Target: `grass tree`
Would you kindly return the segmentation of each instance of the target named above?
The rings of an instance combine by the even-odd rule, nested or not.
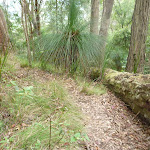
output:
[[[103,41],[100,37],[100,36],[85,32],[86,25],[81,25],[79,19],[79,14],[80,10],[78,5],[76,1],[72,0],[70,0],[70,4],[68,18],[68,22],[64,29],[65,30],[60,33],[53,34],[49,34],[45,35],[38,40],[39,45],[37,43],[38,48],[37,53],[40,59],[44,64],[53,63],[57,66],[63,67],[65,70],[71,73],[76,73],[74,72],[78,69],[76,68],[82,68],[82,70],[86,71],[91,66],[96,66],[96,67],[100,66],[101,62],[101,46]]]

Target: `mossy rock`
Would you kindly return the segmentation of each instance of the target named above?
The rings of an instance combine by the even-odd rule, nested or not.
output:
[[[90,70],[88,74],[88,78],[95,81],[99,78],[100,78],[101,72],[99,68],[95,68],[93,67],[91,68],[90,69]]]
[[[134,74],[126,72],[120,72],[109,69],[108,68],[105,72],[104,80],[104,84],[119,96],[124,102],[128,104],[133,111],[133,112],[138,113],[139,111],[139,115],[144,119],[144,118],[150,123],[150,83],[150,74],[145,75],[139,74]],[[145,109],[144,111],[143,113],[143,109]]]

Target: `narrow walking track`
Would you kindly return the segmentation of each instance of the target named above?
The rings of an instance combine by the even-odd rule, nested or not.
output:
[[[101,150],[150,150],[150,129],[147,125],[143,125],[137,117],[137,115],[133,114],[121,100],[115,97],[112,93],[108,92],[108,93],[101,96],[91,95],[93,96],[85,96],[87,95],[81,93],[79,89],[76,85],[74,81],[72,79],[68,79],[64,82],[69,91],[70,95],[86,116],[85,121],[85,128],[91,141],[85,145],[89,148],[86,149]]]
[[[70,100],[73,100],[76,104],[81,110],[83,114],[85,114],[84,122],[85,128],[90,139],[89,143],[84,143],[86,146],[80,149],[95,150],[150,150],[150,126],[142,124],[138,119],[137,115],[133,114],[122,101],[114,96],[111,92],[107,92],[107,93],[101,96],[92,95],[88,96],[80,92],[81,90],[74,80],[70,78],[63,78],[63,83],[69,94]],[[28,70],[18,67],[17,71],[18,76],[15,78],[23,78],[27,76],[35,79],[42,82],[44,80],[48,81],[55,80],[56,77],[49,73],[36,69],[28,69]]]

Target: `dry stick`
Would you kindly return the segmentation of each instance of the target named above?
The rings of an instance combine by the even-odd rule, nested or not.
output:
[[[51,133],[52,129],[51,131],[52,128],[51,123],[51,115],[50,118],[50,129],[49,142],[49,150],[51,150],[51,137],[52,131]]]
[[[58,143],[62,140],[65,135],[65,131],[64,133],[60,139],[55,143],[52,149],[53,150]]]
[[[140,111],[132,118],[132,121],[139,115]]]

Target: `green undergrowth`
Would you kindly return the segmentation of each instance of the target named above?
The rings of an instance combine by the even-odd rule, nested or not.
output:
[[[101,95],[106,93],[107,91],[103,84],[97,83],[96,85],[96,82],[89,80],[85,79],[87,78],[82,77],[82,74],[80,70],[78,70],[75,76],[75,80],[76,80],[81,89],[81,93],[85,93],[87,95]],[[32,64],[32,68],[40,68],[46,71],[49,71],[50,73],[57,74],[57,75],[60,74],[64,74],[64,71],[60,68],[56,68],[50,64],[48,64],[44,66],[41,65],[41,62],[37,61]],[[18,59],[20,62],[20,66],[24,68],[24,67],[28,67],[29,66],[28,64],[28,60],[26,59],[22,59],[22,58],[19,54]]]
[[[107,91],[107,90],[104,85],[98,82],[98,83],[92,81],[88,81],[86,78],[80,77],[76,77],[76,81],[80,88],[81,93],[83,93],[87,95],[101,95],[106,93]]]
[[[77,140],[89,140],[87,135],[85,133],[84,135],[81,113],[78,109],[73,103],[68,96],[67,91],[63,86],[62,80],[52,80],[54,81],[39,79],[34,79],[30,76],[25,78],[13,80],[11,78],[3,80],[1,84],[1,93],[3,93],[3,96],[1,96],[0,105],[0,109],[1,113],[0,118],[1,118],[0,125],[0,149],[10,149],[8,150],[17,149],[28,150],[32,149],[36,150],[43,149],[64,149],[68,150],[73,149],[77,149]]]
[[[0,81],[3,77],[3,73],[4,75],[7,71],[7,74],[12,73],[13,73],[17,70],[14,68],[14,65],[13,60],[9,59],[7,59],[9,56],[9,54],[6,54],[6,56],[3,56],[3,61],[2,63],[0,59]],[[0,57],[2,57],[1,55]]]
[[[33,60],[32,63],[32,67],[30,68],[36,68],[44,70],[50,72],[48,73],[59,74],[63,74],[64,73],[62,68],[59,67],[55,68],[57,67],[52,64],[47,64],[40,62],[42,61]],[[24,53],[20,54],[18,54],[16,58],[18,59],[16,60],[20,63],[20,67],[23,68],[29,67],[29,63],[27,58],[26,57]]]

